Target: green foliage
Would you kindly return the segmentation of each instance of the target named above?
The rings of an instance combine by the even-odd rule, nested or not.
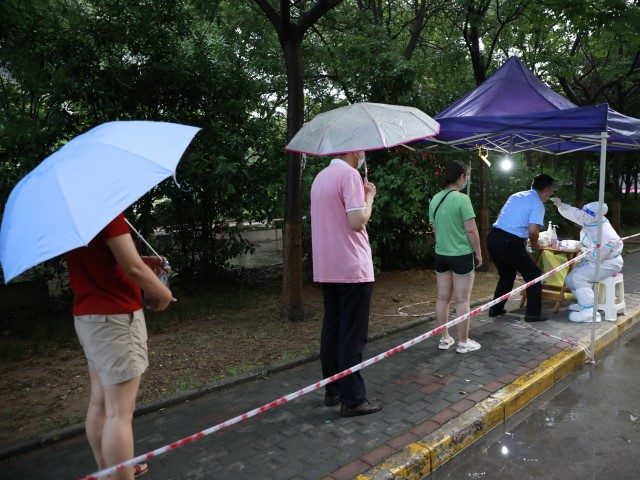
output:
[[[270,221],[283,217],[287,86],[282,51],[274,28],[254,2],[183,0],[136,1],[132,0],[4,0],[0,8],[0,210],[17,181],[67,140],[102,122],[118,119],[148,119],[192,124],[202,128],[178,166],[179,189],[171,180],[158,186],[131,208],[128,215],[168,256],[184,280],[197,281],[220,277],[231,257],[252,248],[238,233],[244,221]],[[489,75],[508,55],[518,54],[547,81],[579,103],[609,102],[622,112],[637,115],[640,111],[640,84],[638,63],[640,11],[636,1],[604,0],[585,2],[499,1],[456,0],[367,2],[343,0],[307,32],[303,46],[306,118],[353,101],[373,101],[416,106],[433,116],[475,86],[474,72],[463,30],[470,8],[488,7],[477,20],[480,55]],[[438,189],[437,168],[453,157],[472,164],[471,199],[478,210],[477,155],[441,150],[436,154],[410,154],[406,151],[370,153],[370,177],[379,189],[369,229],[377,268],[387,269],[429,265],[432,249],[426,217],[427,202]],[[489,213],[492,222],[510,192],[528,188],[533,175],[543,170],[561,178],[560,195],[572,202],[575,174],[573,156],[554,159],[531,155],[517,158],[515,170],[507,176],[492,166]],[[327,160],[308,159],[303,175],[303,212],[308,212],[308,194],[312,179]],[[596,161],[587,161],[585,199],[590,197],[599,172]],[[305,272],[311,272],[308,216],[303,220]],[[60,277],[64,270],[57,260],[38,270],[41,277]],[[291,2],[294,18],[313,2]],[[623,212],[634,212],[633,202],[623,202]],[[160,227],[163,234],[154,239],[152,233]]]
[[[281,164],[282,124],[260,113],[255,101],[270,88],[270,83],[254,76],[241,54],[242,34],[230,24],[219,24],[232,9],[199,8],[199,2],[184,1],[138,2],[134,1],[80,2],[45,0],[33,3],[5,1],[0,14],[7,22],[3,25],[0,64],[3,91],[0,127],[0,203],[4,205],[9,192],[17,180],[68,139],[101,122],[118,119],[148,119],[197,125],[202,128],[178,167],[179,188],[171,182],[164,182],[131,208],[130,214],[146,236],[160,225],[173,241],[166,243],[166,253],[183,278],[215,278],[228,259],[251,247],[238,236],[238,229],[227,229],[228,221],[268,220],[281,216]]]
[[[430,197],[438,191],[436,184],[438,177],[433,175],[437,164],[431,154],[408,154],[400,153],[387,158],[373,158],[369,172],[370,180],[376,184],[377,191],[372,218],[369,223],[368,230],[372,245],[376,265],[383,270],[400,269],[414,267],[425,267],[431,264],[433,253],[432,237],[428,235],[429,228],[427,209]]]

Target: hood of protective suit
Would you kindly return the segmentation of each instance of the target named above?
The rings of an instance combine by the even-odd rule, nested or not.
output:
[[[621,255],[623,247],[623,243],[620,238],[606,218],[603,217],[608,211],[607,205],[603,203],[602,243],[601,256],[602,266],[606,268],[622,267],[622,259]],[[581,213],[584,218],[584,226],[580,234],[581,242],[588,248],[594,247],[597,243],[598,222],[597,221],[599,202],[592,202],[587,204],[582,208]],[[596,251],[593,251],[589,256],[584,259],[587,262],[596,262]]]
[[[599,206],[599,202],[591,202],[586,204],[582,209],[585,215],[584,217],[585,221],[584,223],[593,223],[597,219]],[[607,215],[608,209],[607,203],[603,203],[603,216]]]
[[[597,245],[598,223],[597,221],[599,202],[587,203],[581,210],[568,204],[562,203],[558,206],[558,210],[561,215],[571,221],[583,227],[580,233],[580,240],[584,247],[590,249]],[[613,269],[621,268],[623,263],[621,254],[623,247],[623,243],[607,219],[603,217],[602,226],[602,238],[601,259],[603,267]],[[596,261],[596,250],[593,250],[585,257],[580,262],[580,264],[588,263],[592,263]],[[603,203],[603,214],[607,213],[608,209],[607,205]]]

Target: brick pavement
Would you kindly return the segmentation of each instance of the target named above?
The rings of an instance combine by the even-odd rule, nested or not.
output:
[[[523,311],[517,309],[519,298],[509,302],[506,309],[515,311],[496,320],[483,315],[472,319],[471,336],[482,344],[482,350],[468,354],[437,350],[437,339],[430,339],[364,370],[369,399],[381,400],[385,407],[380,413],[362,417],[343,418],[338,415],[339,407],[328,408],[323,405],[323,392],[315,392],[254,418],[152,461],[146,479],[274,479],[349,479],[368,470],[407,445],[434,431],[553,355],[568,347],[565,343],[516,326],[514,321],[522,319]],[[136,453],[140,454],[208,427],[312,383],[321,375],[317,360],[267,377],[247,382],[207,396],[135,418]],[[77,437],[4,461],[0,469],[0,479],[30,478],[49,479],[76,478],[96,470],[85,437]],[[550,314],[551,302],[542,305],[551,319],[534,327],[559,336],[576,340],[590,332],[590,324],[573,324],[567,321],[567,311]],[[625,256],[624,272],[628,314],[640,310],[640,253]],[[414,337],[433,327],[433,321],[369,343],[365,355],[369,357]],[[599,329],[611,324],[604,322]]]

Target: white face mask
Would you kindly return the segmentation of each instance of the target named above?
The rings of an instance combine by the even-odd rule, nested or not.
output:
[[[359,157],[356,153],[356,156],[358,159],[357,169],[359,169],[364,165],[365,159],[365,155],[363,152],[362,157]]]
[[[462,185],[459,190],[461,191],[465,189],[467,187],[468,181],[468,177],[469,176],[465,175],[465,180],[463,184]]]

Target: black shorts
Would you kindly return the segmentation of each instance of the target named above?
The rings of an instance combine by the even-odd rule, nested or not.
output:
[[[457,256],[449,256],[436,254],[434,266],[436,273],[447,273],[451,271],[458,275],[466,275],[475,271],[475,257],[473,253]]]

